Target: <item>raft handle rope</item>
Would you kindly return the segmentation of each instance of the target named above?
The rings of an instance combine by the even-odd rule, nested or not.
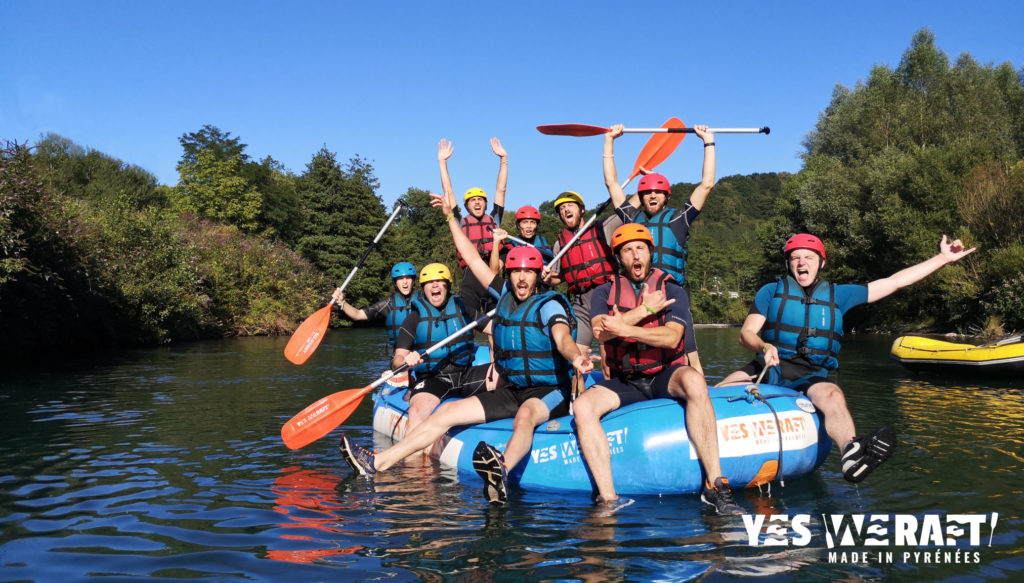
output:
[[[776,409],[771,404],[767,399],[784,396],[782,395],[771,395],[767,397],[760,394],[758,387],[768,367],[764,366],[753,385],[748,385],[744,396],[733,397],[728,399],[729,402],[743,400],[751,404],[756,400],[768,406],[773,415],[779,444],[778,459],[778,469],[777,473],[780,485],[785,488],[783,469],[783,446],[782,429]]]

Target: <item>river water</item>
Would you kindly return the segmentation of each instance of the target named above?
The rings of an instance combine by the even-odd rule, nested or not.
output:
[[[370,479],[352,476],[336,449],[339,431],[297,452],[285,449],[278,434],[284,421],[325,394],[366,385],[388,361],[381,329],[333,330],[305,366],[293,366],[281,356],[287,338],[254,338],[196,343],[86,358],[55,357],[0,376],[0,581],[164,580],[255,581],[447,581],[727,581],[752,578],[764,581],[844,580],[961,581],[1024,580],[1023,379],[979,381],[907,374],[887,357],[892,337],[858,335],[844,343],[841,381],[861,431],[889,423],[901,432],[896,456],[858,487],[842,480],[836,450],[818,472],[762,494],[753,489],[736,493],[739,502],[751,513],[786,514],[793,522],[774,520],[787,546],[752,546],[742,519],[712,516],[695,495],[636,498],[636,503],[608,516],[595,510],[584,495],[515,492],[505,508],[487,508],[477,483],[461,484],[453,471],[420,457]],[[891,528],[897,516],[911,514],[919,521],[923,545],[882,537],[889,545],[827,548],[826,516],[889,515],[871,523]],[[712,384],[748,359],[736,344],[737,329],[698,329],[703,363]],[[950,546],[926,531],[930,516],[957,514],[979,521],[977,541],[960,536]],[[344,427],[362,445],[384,447],[388,443],[372,433],[369,397]],[[805,543],[796,540],[801,515],[811,536]]]

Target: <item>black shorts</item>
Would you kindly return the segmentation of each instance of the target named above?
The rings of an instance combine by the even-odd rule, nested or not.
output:
[[[524,388],[517,387],[502,377],[496,390],[483,392],[476,395],[484,409],[486,422],[514,417],[523,403],[532,397],[542,400],[549,410],[550,418],[558,417],[568,414],[568,403],[567,392],[556,386],[544,386]]]
[[[470,317],[474,319],[478,319],[496,306],[497,300],[490,294],[485,286],[476,278],[471,269],[467,267],[464,271],[460,287],[459,295],[463,302]],[[477,330],[483,330],[489,321],[489,319],[482,322],[477,326]]]
[[[673,398],[668,391],[669,381],[674,372],[687,365],[676,364],[662,369],[656,374],[651,376],[641,375],[630,377],[622,377],[609,379],[601,382],[597,385],[615,392],[619,398],[621,407],[637,402],[659,398]]]
[[[421,379],[417,378],[409,393],[410,398],[420,393],[432,394],[442,401],[449,398],[461,398],[468,397],[486,390],[485,385],[488,365],[464,367],[449,365],[436,374],[425,377]]]
[[[789,388],[804,393],[813,385],[828,380],[828,370],[823,368],[790,360],[782,359],[779,366],[771,367],[762,379],[765,383]],[[755,359],[739,370],[748,374],[753,380],[760,375],[764,365],[763,357]]]

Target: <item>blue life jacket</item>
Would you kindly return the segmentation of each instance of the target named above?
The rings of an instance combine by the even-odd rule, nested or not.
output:
[[[764,340],[776,345],[781,359],[793,359],[802,357],[811,363],[829,370],[838,368],[837,356],[840,351],[843,334],[842,314],[835,300],[835,285],[822,279],[808,294],[791,275],[779,279],[769,306],[766,326],[762,334]]]
[[[408,298],[404,296],[396,291],[390,299],[390,309],[385,318],[385,324],[392,351],[395,348],[399,331],[406,318],[413,308],[413,300],[417,297],[419,292],[414,290]]]
[[[684,282],[687,259],[687,240],[678,241],[671,227],[670,222],[677,209],[666,207],[653,216],[649,216],[641,209],[636,212],[632,222],[646,226],[651,233],[654,243],[652,254],[651,269],[657,268],[671,275],[681,286]]]
[[[519,303],[510,289],[506,288],[498,303],[492,326],[494,345],[494,359],[498,372],[517,387],[522,388],[538,386],[568,386],[572,365],[562,356],[552,335],[544,329],[546,324],[541,318],[541,307],[548,301],[559,301],[569,317],[571,334],[574,340],[576,336],[575,318],[570,303],[562,294],[552,291],[536,294]]]
[[[420,317],[416,330],[414,350],[421,351],[448,337],[467,325],[466,308],[459,297],[451,295],[441,311],[433,306],[420,294],[412,302]],[[473,330],[469,330],[429,355],[424,355],[421,363],[411,370],[419,379],[435,374],[450,363],[459,366],[470,366],[476,351],[473,339]]]

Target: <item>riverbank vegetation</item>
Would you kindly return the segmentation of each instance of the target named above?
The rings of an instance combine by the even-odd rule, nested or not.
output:
[[[372,163],[358,156],[342,164],[325,145],[297,175],[269,156],[253,161],[240,139],[210,124],[182,136],[178,184],[162,185],[146,170],[51,134],[32,144],[5,140],[0,157],[0,345],[8,356],[39,349],[133,345],[236,335],[287,333],[327,299],[332,288],[344,280],[390,213],[378,191]],[[804,168],[794,175],[773,173],[724,177],[718,183],[691,234],[688,275],[696,322],[741,322],[756,289],[782,274],[781,247],[792,232],[807,231],[821,235],[829,251],[826,278],[839,282],[868,282],[933,255],[943,233],[981,251],[877,305],[852,312],[850,324],[860,329],[1023,329],[1024,317],[1024,72],[1009,64],[979,64],[966,53],[951,62],[926,29],[915,35],[897,67],[877,66],[855,88],[838,87],[805,141]],[[396,261],[457,263],[446,227],[423,189],[411,188],[399,197],[406,208],[345,290],[351,303],[364,306],[389,292],[388,268]],[[536,203],[544,216],[540,230],[553,242],[560,224],[549,201]],[[683,201],[694,185],[674,184],[673,200]]]

